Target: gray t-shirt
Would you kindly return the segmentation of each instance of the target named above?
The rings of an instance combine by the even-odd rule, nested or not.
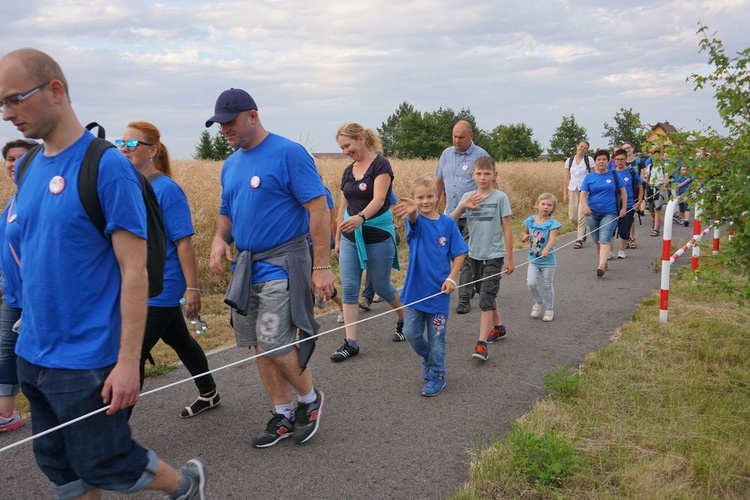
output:
[[[496,258],[505,257],[506,252],[502,224],[502,217],[513,215],[507,194],[495,189],[491,194],[484,199],[476,209],[465,211],[469,236],[469,257],[478,260],[485,260]],[[474,194],[476,190],[463,194],[461,201]]]

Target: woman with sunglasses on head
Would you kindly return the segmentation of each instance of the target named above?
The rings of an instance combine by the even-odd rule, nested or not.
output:
[[[17,224],[12,224],[15,220],[15,195],[10,197],[0,219],[0,270],[2,274],[2,309],[0,317],[0,432],[12,431],[23,426],[23,420],[15,409],[15,400],[19,390],[19,384],[16,367],[15,345],[18,338],[18,331],[14,327],[21,317],[21,284],[17,242],[13,243],[20,235]],[[2,153],[6,174],[14,180],[15,165],[18,159],[37,144],[34,140],[20,139],[6,143],[2,149]]]
[[[160,142],[160,132],[155,126],[147,122],[130,122],[125,130],[121,139],[115,141],[116,145],[133,164],[137,170],[149,180],[159,201],[166,230],[167,252],[163,290],[161,294],[149,299],[148,313],[140,364],[141,386],[144,379],[146,359],[154,345],[161,339],[174,350],[193,377],[209,370],[205,353],[190,333],[185,322],[180,305],[180,299],[185,298],[185,315],[190,319],[199,317],[201,302],[198,280],[197,262],[192,242],[194,231],[188,201],[182,189],[171,178],[171,169],[168,151],[165,145]],[[182,410],[180,418],[189,418],[220,405],[220,399],[213,377],[209,374],[194,379],[200,395],[193,403]]]

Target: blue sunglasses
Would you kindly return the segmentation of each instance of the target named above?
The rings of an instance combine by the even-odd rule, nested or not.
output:
[[[124,149],[130,152],[136,149],[139,145],[152,146],[153,144],[133,139],[126,141],[121,140],[123,139],[117,139],[113,142],[117,148],[121,150]]]

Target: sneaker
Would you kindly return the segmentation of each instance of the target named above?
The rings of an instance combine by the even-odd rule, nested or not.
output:
[[[296,410],[295,430],[294,439],[298,444],[304,443],[313,437],[317,431],[322,416],[325,397],[321,390],[315,389],[317,397],[315,401],[308,404],[298,403]]]
[[[0,417],[0,432],[6,432],[18,429],[24,425],[23,421],[18,412],[14,409],[10,417],[6,418],[4,417]]]
[[[205,493],[206,469],[205,463],[200,458],[195,458],[190,460],[184,465],[180,469],[181,474],[188,478],[190,482],[190,486],[187,493],[181,496],[176,500],[203,500],[206,498]]]
[[[339,312],[337,316],[336,322],[339,323],[344,323],[344,317],[343,312]]]
[[[191,405],[184,408],[179,417],[184,419],[193,417],[205,411],[218,407],[221,402],[218,392],[214,391],[214,394],[210,397],[199,396]]]
[[[358,304],[359,308],[363,310],[364,311],[371,311],[371,305],[372,301],[369,299],[365,297],[361,298]]]
[[[621,249],[621,250],[618,251],[617,258],[620,259],[624,259],[628,256],[626,256],[626,251]]]
[[[403,334],[403,320],[398,320],[397,323],[396,330],[391,339],[395,342],[402,342],[406,340],[406,338]]]
[[[433,397],[439,394],[447,385],[444,377],[434,377],[429,379],[423,388],[421,394],[426,397]]]
[[[272,446],[282,440],[290,437],[294,434],[295,424],[282,414],[277,414],[272,412],[273,416],[268,422],[265,432],[254,437],[251,441],[256,448],[264,448]]]
[[[357,355],[359,352],[359,347],[354,347],[350,345],[345,341],[343,345],[333,353],[330,357],[331,360],[335,362],[340,362]]]
[[[488,358],[488,348],[486,344],[476,343],[474,352],[471,357],[478,359],[485,362]]]
[[[372,302],[373,303],[379,303],[383,302],[384,299],[378,295],[377,294],[373,297]]]
[[[541,317],[542,313],[542,309],[543,305],[538,303],[535,303],[532,307],[531,314],[531,318],[533,318],[537,319]]]
[[[675,215],[673,217],[673,223],[677,223],[679,225],[683,225],[683,221],[679,216]]]
[[[550,309],[547,309],[544,314],[543,318],[541,319],[545,322],[549,322],[553,320],[554,316],[554,310]]]
[[[500,328],[493,327],[490,331],[488,335],[487,342],[489,344],[493,343],[497,340],[504,338],[508,334],[504,325],[500,325]]]
[[[469,312],[470,312],[471,306],[469,301],[467,300],[460,300],[456,309],[457,314],[465,314]]]

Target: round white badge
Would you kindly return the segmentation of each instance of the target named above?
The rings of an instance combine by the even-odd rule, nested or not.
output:
[[[363,182],[359,184],[358,187],[360,191],[366,191],[367,189],[367,184]]]
[[[250,183],[251,187],[256,188],[258,188],[260,184],[260,178],[257,176],[253,176],[250,181]]]
[[[63,191],[65,187],[65,181],[63,177],[59,176],[54,176],[50,181],[49,185],[49,189],[52,194],[57,195]]]
[[[607,179],[606,182],[608,184],[612,183],[612,180],[611,179]]]
[[[446,237],[442,236],[438,238],[438,244],[440,247],[444,247],[446,245],[447,241]]]
[[[467,164],[465,164],[460,168],[464,171],[468,171],[469,167]]]

